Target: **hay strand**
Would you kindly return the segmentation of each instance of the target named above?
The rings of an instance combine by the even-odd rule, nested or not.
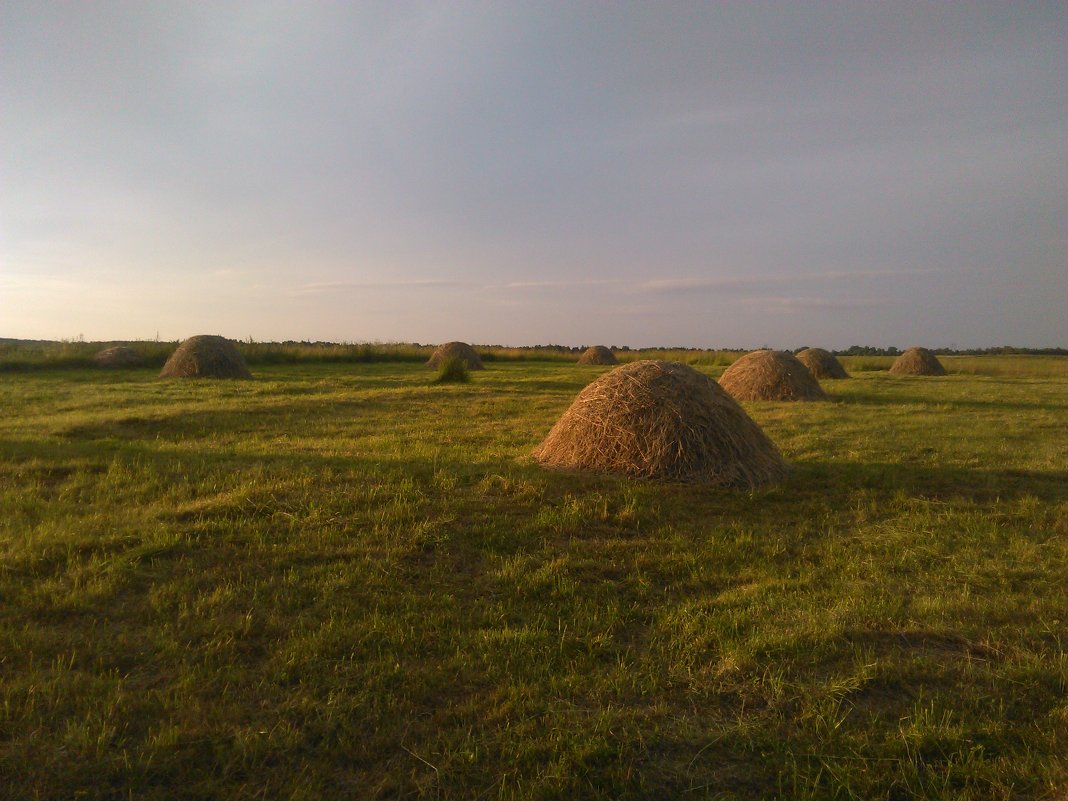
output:
[[[777,448],[738,404],[711,379],[691,367],[677,362],[642,360],[619,367],[603,375],[583,389],[533,453],[534,460],[546,467],[622,474],[638,478],[750,489],[781,481],[787,469]]]

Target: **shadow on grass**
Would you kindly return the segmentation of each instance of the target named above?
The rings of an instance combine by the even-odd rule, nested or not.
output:
[[[421,457],[394,455],[369,456],[354,446],[352,454],[326,455],[307,450],[244,451],[219,446],[219,435],[237,436],[262,431],[290,431],[320,419],[323,406],[318,402],[300,402],[246,412],[214,410],[157,416],[131,416],[70,426],[46,440],[0,442],[0,452],[16,458],[34,458],[52,462],[74,459],[81,462],[112,458],[120,454],[161,459],[216,461],[305,469],[320,467],[382,471],[413,476],[425,475],[450,464],[463,474],[492,473],[517,470],[542,478],[548,490],[571,494],[619,489],[621,484],[648,488],[669,505],[673,503],[729,508],[756,496],[771,505],[847,497],[858,489],[888,497],[902,494],[927,500],[963,499],[980,503],[1029,496],[1048,502],[1068,501],[1068,481],[1062,472],[991,467],[982,469],[909,463],[794,462],[784,484],[752,492],[683,484],[662,484],[615,475],[544,469],[529,461],[526,448],[512,458],[447,460],[448,442],[434,465]],[[331,412],[357,421],[362,413],[402,404],[393,396],[332,401]],[[452,441],[463,450],[484,442],[473,432],[471,437]],[[160,451],[159,441],[184,445],[181,454]],[[334,421],[327,419],[318,433],[328,432]],[[532,432],[530,448],[537,442],[537,432]],[[263,442],[264,449],[278,446]]]
[[[890,495],[900,494],[932,500],[951,498],[961,498],[981,503],[1024,496],[1033,496],[1045,501],[1068,500],[1068,479],[1059,471],[1042,471],[999,468],[981,469],[948,466],[940,467],[902,463],[858,463],[809,462],[794,464],[788,484],[804,492],[830,495],[846,493],[852,489],[862,489]]]
[[[1047,401],[1037,402],[1027,402],[999,399],[980,399],[974,398],[958,399],[935,396],[925,396],[872,393],[868,392],[848,392],[828,395],[831,401],[848,405],[891,407],[906,405],[936,406],[951,409],[969,410],[1042,411],[1068,410],[1068,403],[1060,403]]]

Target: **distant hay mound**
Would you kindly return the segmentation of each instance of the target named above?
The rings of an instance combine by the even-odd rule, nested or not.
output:
[[[675,362],[645,360],[623,365],[603,375],[583,389],[533,453],[534,460],[547,467],[623,474],[638,478],[739,488],[755,488],[781,481],[787,469],[777,448],[743,409],[712,380],[691,367]]]
[[[826,350],[819,348],[808,348],[796,353],[797,359],[808,368],[815,379],[844,379],[849,377],[843,366],[833,354]]]
[[[719,379],[719,383],[735,400],[809,401],[826,400],[826,396],[818,382],[804,365],[792,354],[780,351],[758,350],[745,355],[728,367]]]
[[[233,342],[220,336],[210,335],[197,335],[185,340],[166,362],[159,377],[252,379],[252,376],[244,358]]]
[[[450,342],[441,345],[436,349],[425,365],[430,368],[438,368],[446,360],[450,358],[458,358],[463,360],[469,370],[484,370],[484,366],[477,352],[469,345],[463,342]]]
[[[577,363],[581,365],[617,365],[618,361],[612,351],[608,348],[601,345],[588,347],[580,357]]]
[[[115,346],[100,351],[92,358],[97,366],[109,368],[118,368],[138,366],[143,362],[143,357],[137,351],[125,346]]]
[[[946,370],[932,351],[921,347],[914,347],[907,350],[895,360],[889,371],[892,375],[909,375],[942,376],[946,375]]]

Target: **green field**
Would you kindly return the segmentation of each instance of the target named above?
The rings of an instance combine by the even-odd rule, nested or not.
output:
[[[16,799],[659,799],[1065,799],[1068,788],[1068,357],[946,357],[947,378],[894,378],[876,357],[844,361],[855,378],[824,383],[832,402],[745,404],[794,467],[783,486],[745,493],[544,471],[527,456],[582,387],[606,369],[545,361],[491,363],[468,384],[434,386],[415,355],[407,362],[253,364],[252,382],[158,381],[156,368],[118,372],[73,367],[0,373],[0,797]],[[710,358],[700,369],[717,376],[723,367]]]

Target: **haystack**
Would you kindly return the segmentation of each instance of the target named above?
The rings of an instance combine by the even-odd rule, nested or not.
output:
[[[469,370],[484,370],[484,366],[478,354],[469,344],[462,342],[449,342],[439,346],[426,363],[426,367],[435,368],[440,366],[442,362],[450,358],[460,358],[465,362]]]
[[[581,365],[617,365],[618,361],[610,349],[601,345],[588,347],[580,357],[577,363]]]
[[[244,358],[233,342],[220,336],[210,335],[197,335],[185,340],[166,362],[159,377],[213,378],[251,379],[252,377]]]
[[[826,350],[819,348],[807,348],[797,353],[796,357],[810,372],[815,379],[844,379],[849,377],[843,366],[833,354]]]
[[[139,365],[143,362],[142,356],[135,350],[126,346],[115,346],[99,351],[93,358],[95,364],[100,367],[113,368],[133,367]]]
[[[606,373],[583,389],[533,453],[534,460],[547,467],[617,473],[640,478],[728,487],[753,488],[781,481],[787,469],[777,448],[740,406],[710,378],[688,366],[675,362],[645,360],[629,363]]]
[[[735,400],[813,401],[825,400],[826,396],[818,382],[804,365],[792,354],[780,351],[758,350],[741,357],[724,372],[718,382]]]
[[[932,351],[921,347],[914,347],[907,350],[895,360],[889,371],[892,375],[910,375],[941,376],[946,375],[945,369]]]

